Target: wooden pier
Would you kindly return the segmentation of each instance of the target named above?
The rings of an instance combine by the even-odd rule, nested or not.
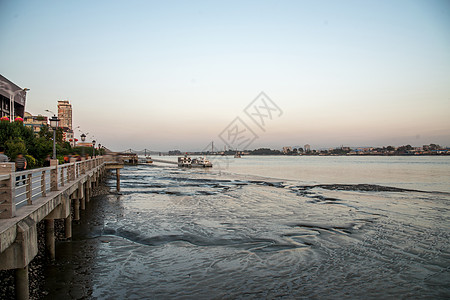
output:
[[[162,163],[173,164],[178,165],[178,162],[166,160],[160,159],[156,159],[152,158],[151,160],[154,162],[158,162]]]

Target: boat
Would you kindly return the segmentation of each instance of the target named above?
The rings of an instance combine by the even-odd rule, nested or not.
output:
[[[212,163],[207,159],[204,157],[200,157],[192,159],[192,164],[191,162],[192,167],[204,167],[202,168],[212,167]]]
[[[152,164],[153,162],[152,158],[150,156],[146,156],[144,157],[140,157],[138,158],[138,162],[141,164]]]
[[[192,165],[192,163],[191,158],[186,155],[183,157],[178,157],[178,166],[181,167],[191,167]]]
[[[212,167],[212,163],[207,159],[204,157],[200,157],[192,159],[186,155],[183,157],[178,157],[178,166],[181,167],[204,167],[202,168]]]

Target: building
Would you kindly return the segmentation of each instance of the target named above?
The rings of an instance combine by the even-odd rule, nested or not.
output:
[[[28,89],[21,88],[0,74],[0,111],[1,117],[9,117],[12,121],[16,117],[24,118],[25,107],[26,99],[26,92]]]
[[[282,151],[284,154],[291,153],[292,151],[292,147],[290,146],[287,146],[283,147]]]
[[[310,146],[311,145],[308,144],[304,145],[304,151],[306,152],[310,152],[311,150]]]
[[[91,142],[79,142],[78,141],[77,146],[82,147],[92,147],[95,145]]]
[[[72,105],[66,100],[61,100],[63,101],[58,101],[58,118],[60,119],[59,123],[59,127],[63,128],[64,129],[72,130]]]
[[[60,100],[62,101],[58,101],[58,118],[60,119],[59,124],[59,128],[60,126],[63,130],[63,137],[64,141],[69,141],[71,145],[71,146],[75,146],[74,135],[72,127],[72,106],[69,102],[68,100]]]
[[[25,112],[24,115],[23,120],[24,118],[24,125],[33,129],[33,132],[38,133],[41,129],[42,126],[47,125],[48,125],[48,117],[40,115],[36,116],[34,116],[31,114],[27,112]]]
[[[63,129],[63,140],[66,141],[70,142],[71,146],[74,147],[75,145],[75,141],[74,134],[72,130],[67,130],[67,131]]]

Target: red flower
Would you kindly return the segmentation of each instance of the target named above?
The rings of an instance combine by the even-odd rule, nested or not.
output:
[[[9,121],[9,118],[5,116],[0,119],[2,121]]]
[[[15,122],[23,122],[23,118],[19,117],[16,117],[15,120]]]
[[[70,139],[68,140],[71,142],[74,140]]]

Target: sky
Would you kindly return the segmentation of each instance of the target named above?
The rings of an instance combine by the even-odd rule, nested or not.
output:
[[[73,126],[112,150],[143,149],[162,151],[177,149],[184,151],[202,150],[212,142],[220,149],[230,141],[222,134],[238,116],[255,137],[247,148],[295,146],[310,144],[313,149],[343,146],[422,145],[432,143],[450,146],[450,1],[189,1],[26,1],[0,0],[0,74],[23,88],[28,88],[26,112],[48,115],[45,110],[57,111],[57,100],[69,100],[73,107]],[[261,127],[245,113],[246,106],[257,103],[261,91],[279,108]]]

